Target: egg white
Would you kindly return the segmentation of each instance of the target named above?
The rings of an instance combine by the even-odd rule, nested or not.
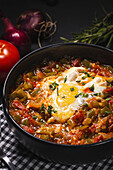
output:
[[[88,76],[83,72],[87,70],[83,67],[71,67],[71,68],[65,71],[60,75],[58,77],[56,76],[51,76],[44,79],[42,83],[42,88],[45,93],[47,98],[48,104],[52,106],[56,112],[52,112],[52,116],[57,120],[60,122],[64,122],[72,116],[74,115],[75,111],[79,109],[87,100],[88,98],[92,98],[95,93],[101,93],[102,95],[102,91],[106,88],[107,84],[106,80],[103,77],[96,75],[93,80],[91,77],[86,77]],[[75,96],[81,93],[84,93],[85,89],[90,88],[93,84],[94,86],[94,90],[89,92],[88,93],[88,97],[83,97],[83,95],[79,95],[78,97]],[[56,82],[58,85],[55,90],[51,91],[50,86],[50,85],[52,82]],[[83,87],[82,82],[86,83],[85,84]],[[85,80],[84,78],[83,80],[83,76],[86,76]],[[71,88],[74,88],[73,92],[72,90],[71,92]],[[82,83],[78,83],[79,80]]]

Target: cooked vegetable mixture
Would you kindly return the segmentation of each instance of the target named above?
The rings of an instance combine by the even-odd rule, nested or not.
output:
[[[64,57],[58,61],[54,61],[44,62],[41,66],[23,74],[19,76],[16,83],[16,87],[14,88],[9,96],[9,111],[14,120],[26,131],[39,138],[49,141],[62,144],[78,145],[85,144],[89,144],[99,142],[113,137],[113,68],[110,66],[102,65],[98,62],[95,63],[86,59],[73,58]]]

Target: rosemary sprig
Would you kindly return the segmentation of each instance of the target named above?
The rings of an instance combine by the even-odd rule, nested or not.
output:
[[[96,44],[105,46],[110,48],[111,47],[111,43],[113,40],[113,15],[112,11],[111,13],[106,13],[104,9],[104,13],[105,13],[103,18],[98,19],[96,18],[92,21],[92,25],[86,29],[83,29],[82,32],[78,33],[71,33],[73,37],[71,38],[73,39],[69,40],[63,37],[59,37],[65,42],[80,42],[92,44]]]

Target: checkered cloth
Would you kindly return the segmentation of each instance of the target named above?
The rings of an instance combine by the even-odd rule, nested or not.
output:
[[[5,116],[2,110],[2,104],[0,105],[1,129],[1,144],[4,150],[4,151],[11,161],[15,166],[16,168],[17,166],[19,170],[112,170],[113,168],[113,156],[108,159],[105,159],[103,160],[99,163],[86,164],[80,165],[66,165],[56,164],[43,159],[35,155],[29,151],[23,146],[18,141],[15,137],[15,136],[11,130],[8,126]],[[5,166],[1,160],[0,165],[0,170],[8,170]],[[113,149],[112,147],[111,149]]]

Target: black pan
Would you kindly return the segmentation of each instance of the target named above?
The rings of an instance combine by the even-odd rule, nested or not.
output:
[[[105,141],[93,144],[83,145],[71,145],[57,144],[39,139],[30,134],[23,129],[15,122],[11,116],[8,111],[8,96],[15,83],[16,80],[19,74],[23,73],[25,71],[30,69],[36,65],[40,65],[44,59],[45,57],[48,61],[49,60],[61,57],[65,55],[78,57],[85,58],[95,61],[99,61],[104,64],[109,64],[113,66],[113,51],[99,46],[85,44],[79,43],[68,43],[64,44],[58,44],[45,47],[34,51],[29,54],[20,60],[13,68],[8,75],[4,84],[3,93],[3,101],[4,111],[9,124],[9,125],[21,144],[22,144],[31,151],[37,155],[45,159],[59,163],[67,164],[84,163],[89,163],[101,160],[102,159],[110,156],[113,155],[113,138],[110,139]]]

